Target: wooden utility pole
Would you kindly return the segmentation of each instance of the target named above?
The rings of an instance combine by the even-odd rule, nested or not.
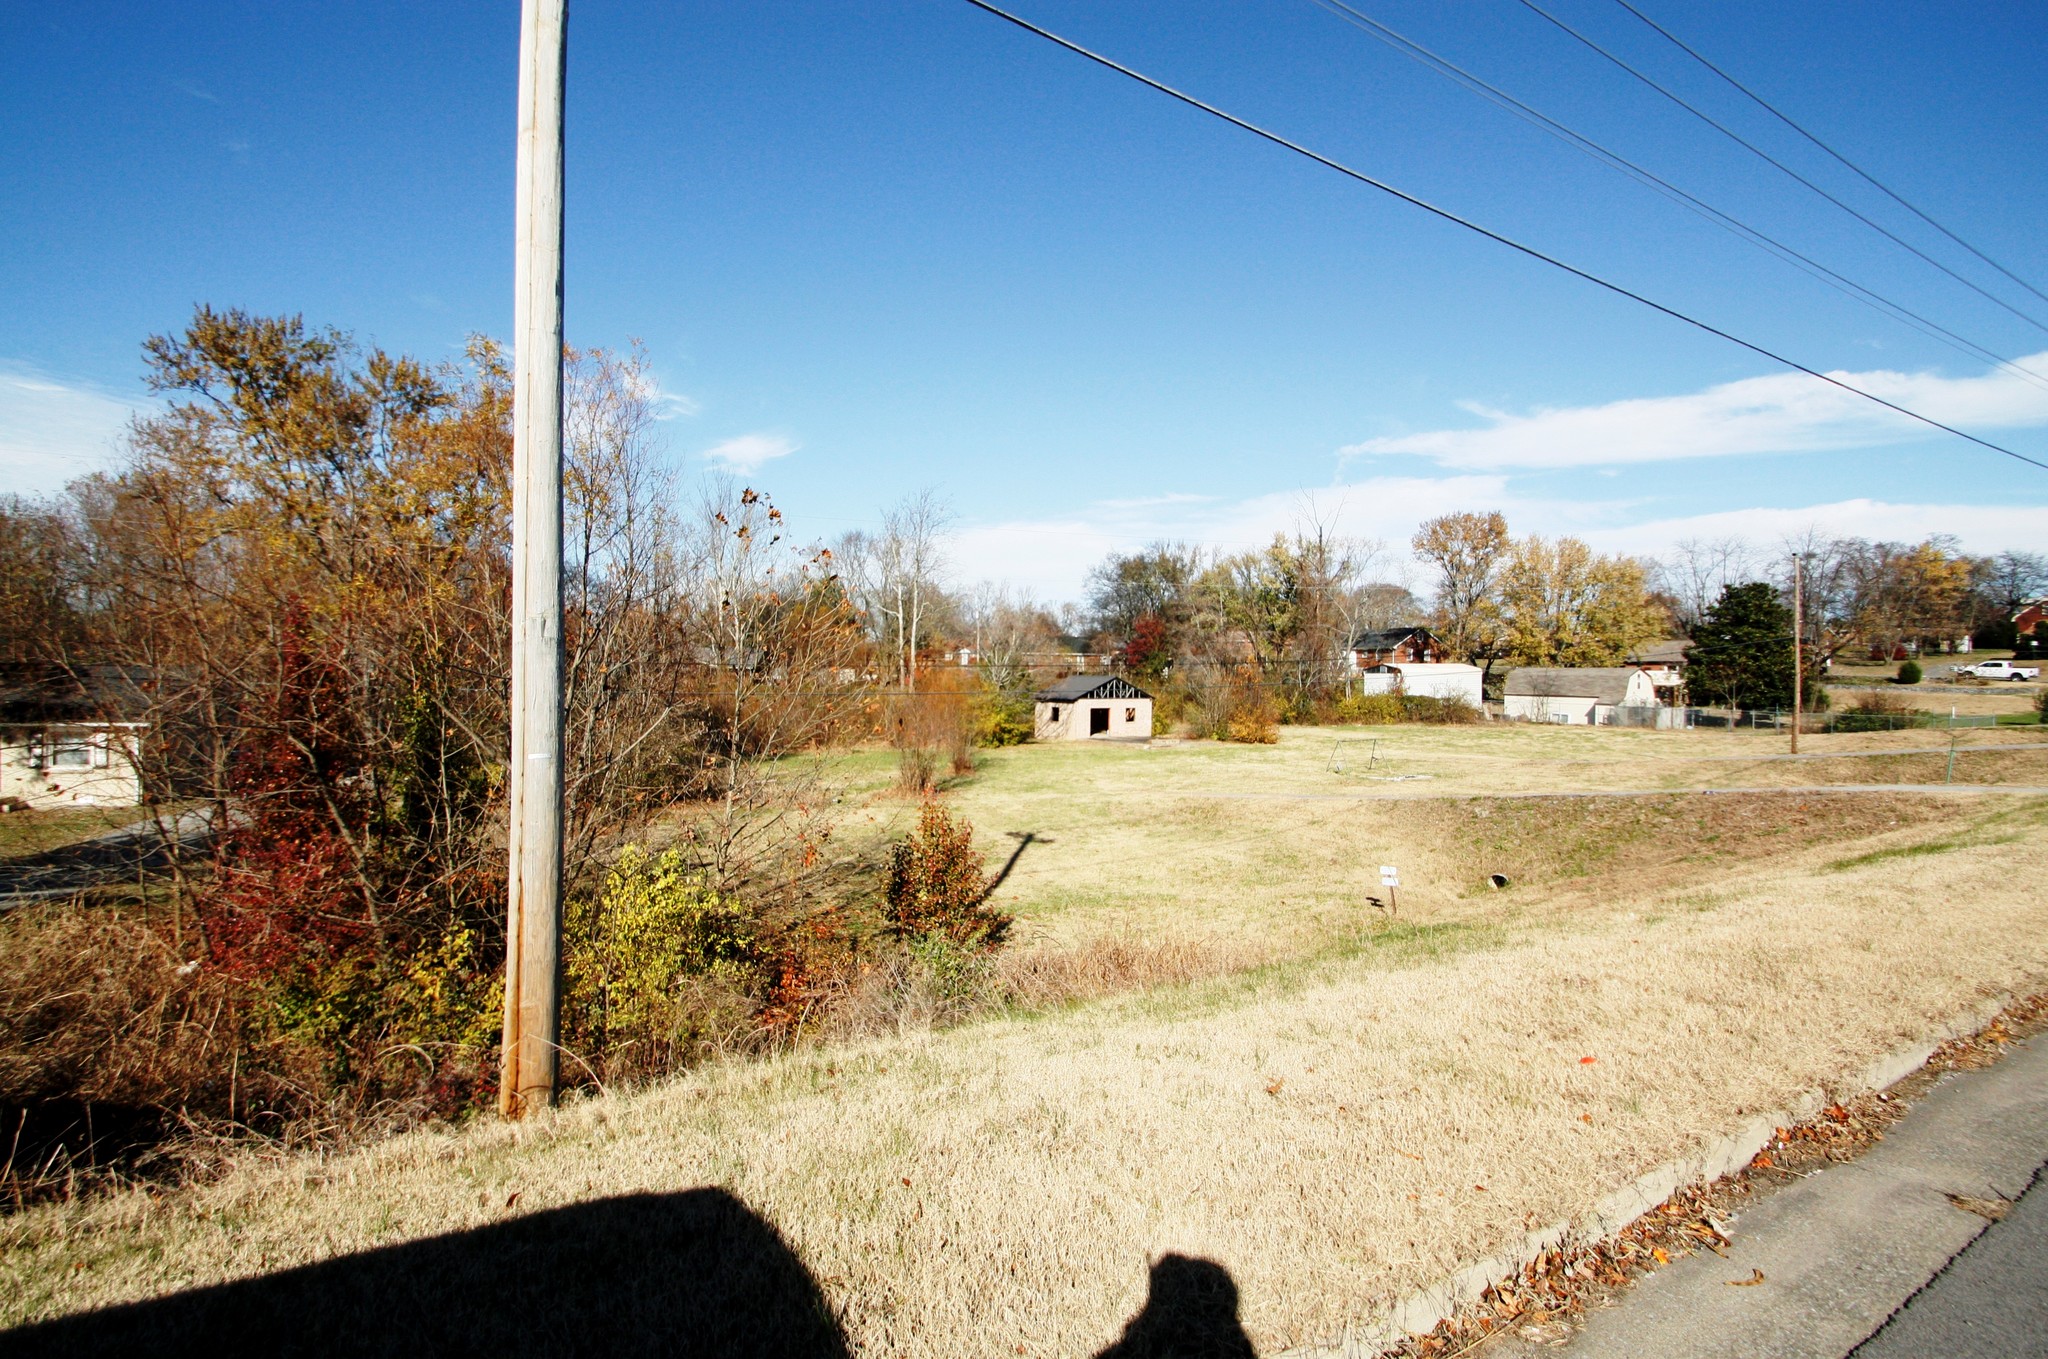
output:
[[[507,961],[500,1095],[500,1112],[516,1118],[553,1102],[556,1090],[563,822],[563,663],[562,656],[563,120],[566,0],[522,0],[516,208],[514,429]]]
[[[1797,755],[1799,748],[1799,738],[1803,707],[1803,554],[1795,552],[1793,556],[1793,611],[1794,615],[1793,646],[1794,677],[1793,684],[1793,721],[1791,733],[1790,753]]]

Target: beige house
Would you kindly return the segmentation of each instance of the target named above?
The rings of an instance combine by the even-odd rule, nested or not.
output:
[[[8,665],[0,668],[0,806],[35,808],[83,806],[132,806],[142,803],[141,743],[148,724],[141,719],[148,703],[137,677],[119,666]]]
[[[1567,725],[1608,725],[1627,720],[1631,713],[1623,710],[1653,710],[1660,706],[1654,681],[1647,671],[1633,667],[1569,668],[1523,667],[1511,671],[1505,680],[1503,712],[1508,719]]]
[[[1101,675],[1074,675],[1034,694],[1034,740],[1047,741],[1103,739],[1114,740],[1149,740],[1152,733],[1153,698],[1121,677]]]

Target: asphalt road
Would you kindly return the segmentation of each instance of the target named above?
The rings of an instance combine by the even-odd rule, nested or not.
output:
[[[1876,1333],[1853,1352],[1855,1359],[1917,1359],[1938,1355],[1953,1359],[2029,1359],[2048,1355],[2048,1191],[2042,1190],[2042,1173],[2038,1168],[2032,1183],[2006,1215],[1979,1235]]]
[[[1726,1259],[1704,1254],[1683,1258],[1641,1280],[1564,1345],[1503,1352],[1564,1354],[1569,1359],[1733,1359],[1740,1355],[1784,1359],[1973,1359],[1977,1356],[2048,1356],[2048,1191],[2038,1187],[2048,1160],[2048,1035],[2017,1045],[1989,1069],[1951,1074],[1927,1092],[1869,1153],[1768,1194],[1734,1220]],[[1962,1203],[2014,1200],[2003,1219],[1994,1223]]]

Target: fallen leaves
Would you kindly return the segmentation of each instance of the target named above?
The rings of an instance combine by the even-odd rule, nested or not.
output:
[[[1401,1356],[1450,1356],[1463,1354],[1508,1329],[1518,1329],[1531,1339],[1560,1340],[1569,1334],[1568,1318],[1582,1314],[1603,1290],[1625,1287],[1636,1276],[1704,1249],[1726,1258],[1731,1214],[1762,1184],[1783,1181],[1834,1161],[1845,1161],[1884,1137],[1884,1132],[1943,1071],[1990,1064],[2012,1041],[2048,1029],[2048,992],[2012,1006],[1981,1033],[1943,1046],[1921,1071],[1922,1086],[1909,1081],[1894,1090],[1830,1103],[1805,1123],[1776,1130],[1744,1171],[1709,1184],[1686,1187],[1606,1241],[1547,1250],[1519,1271],[1487,1289],[1475,1305],[1388,1353]],[[2004,1200],[1949,1195],[1954,1207],[1994,1220],[2010,1207]],[[1753,1268],[1748,1278],[1723,1280],[1730,1287],[1755,1287],[1767,1282],[1763,1270]],[[1533,1328],[1562,1324],[1565,1332],[1554,1337]],[[1422,1156],[1396,1149],[1401,1156],[1421,1162]],[[1598,1059],[1587,1055],[1578,1064],[1593,1065]],[[1591,1113],[1580,1113],[1581,1122],[1592,1123]]]
[[[1952,1194],[1944,1194],[1949,1202],[1958,1209],[1975,1214],[1991,1222],[2000,1221],[2006,1216],[2012,1203],[2004,1198],[1982,1198]]]

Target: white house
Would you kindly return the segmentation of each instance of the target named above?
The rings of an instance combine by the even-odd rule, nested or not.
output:
[[[1034,694],[1034,738],[1039,741],[1104,739],[1149,740],[1152,733],[1153,703],[1151,696],[1118,676],[1078,675],[1064,679]]]
[[[0,805],[33,808],[80,806],[133,806],[142,802],[141,743],[148,724],[141,719],[148,704],[138,674],[116,666],[9,665],[0,668]]]
[[[1509,672],[1504,687],[1504,714],[1508,719],[1560,724],[1605,725],[1628,719],[1621,709],[1656,709],[1659,705],[1655,684],[1649,672],[1633,667],[1575,668],[1520,667]]]
[[[1388,662],[1369,667],[1360,677],[1362,692],[1368,694],[1399,693],[1411,696],[1460,700],[1483,712],[1482,693],[1483,672],[1479,667],[1460,663],[1404,663]]]

